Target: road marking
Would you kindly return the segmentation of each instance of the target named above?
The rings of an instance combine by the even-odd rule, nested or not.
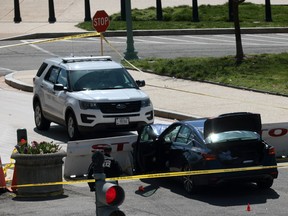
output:
[[[139,39],[134,37],[134,41],[139,42],[146,43],[150,44],[148,43],[157,44],[167,44],[165,42],[155,41],[147,40]]]
[[[272,37],[260,35],[244,35],[247,36],[242,38],[245,39],[255,41],[262,41],[267,43],[284,44],[288,44],[285,42],[273,41],[269,40],[259,39],[260,38],[267,38],[267,39],[271,38],[276,39],[275,37]]]
[[[153,38],[165,40],[175,41],[179,42],[183,42],[191,44],[191,43],[198,44],[207,44],[205,43],[200,42],[200,43],[188,40],[185,40],[173,38],[164,37],[156,36],[151,36],[151,38]]]
[[[275,40],[281,40],[288,41],[287,35],[285,38],[279,37],[272,36],[274,37],[266,35],[258,35],[258,37],[266,38],[270,39],[270,38]],[[276,41],[278,42],[280,41]],[[270,40],[269,41],[270,43]]]
[[[34,44],[29,44],[29,41],[23,40],[21,40],[21,42],[26,43],[30,46],[44,53],[48,54],[52,56],[57,56],[57,55],[53,53],[38,46]]]
[[[188,36],[183,36],[188,38],[197,39],[211,41],[216,41],[218,45],[219,42],[225,42],[227,44],[232,43],[232,41],[223,40],[219,39],[209,38],[205,37],[205,38],[198,36],[194,36],[186,35]],[[205,44],[212,44],[210,43],[202,43]]]
[[[15,72],[15,70],[13,70],[6,68],[0,67],[0,70],[4,70],[10,72]]]

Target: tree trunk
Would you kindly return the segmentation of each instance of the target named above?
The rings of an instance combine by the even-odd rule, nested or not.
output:
[[[240,25],[239,16],[239,4],[243,2],[244,1],[234,0],[233,0],[234,24],[235,31],[236,49],[236,60],[237,64],[240,64],[243,60],[244,56],[242,44],[241,35]]]

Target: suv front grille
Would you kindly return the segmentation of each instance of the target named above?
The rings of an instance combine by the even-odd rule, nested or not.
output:
[[[116,102],[110,103],[100,103],[98,104],[100,109],[102,113],[124,113],[139,112],[141,108],[141,101],[135,101],[133,102],[122,102],[114,103]]]

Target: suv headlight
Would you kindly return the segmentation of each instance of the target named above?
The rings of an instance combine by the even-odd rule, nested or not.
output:
[[[141,103],[141,107],[146,107],[151,105],[151,103],[150,99],[144,99],[146,100],[142,100]]]
[[[80,107],[80,108],[84,110],[91,109],[97,109],[99,108],[96,102],[79,101]]]

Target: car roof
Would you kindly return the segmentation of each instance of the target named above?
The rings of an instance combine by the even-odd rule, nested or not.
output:
[[[90,57],[64,57],[50,58],[45,60],[46,63],[49,63],[54,65],[58,65],[67,70],[81,70],[102,69],[113,69],[122,68],[124,67],[120,64],[112,60],[110,56],[92,56]]]

